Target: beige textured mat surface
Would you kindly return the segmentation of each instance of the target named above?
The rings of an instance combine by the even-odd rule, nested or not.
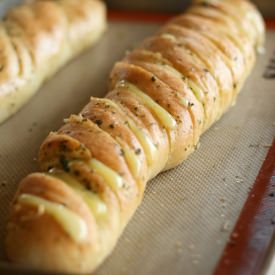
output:
[[[267,80],[262,77],[275,49],[275,32],[268,32],[266,55],[260,57],[255,70],[249,79],[236,104],[228,113],[203,136],[200,149],[178,168],[160,175],[149,183],[143,203],[126,229],[114,252],[96,273],[98,275],[120,275],[183,274],[192,275],[199,274],[206,275],[211,273],[221,253],[260,167],[275,134],[275,80]],[[28,173],[37,169],[35,159],[40,144],[49,131],[57,129],[62,123],[62,119],[81,109],[91,96],[102,96],[106,90],[107,78],[113,62],[121,58],[126,49],[130,48],[157,29],[158,24],[124,23],[112,23],[107,33],[97,45],[67,66],[45,85],[37,95],[20,111],[0,127],[0,255],[3,260],[3,234],[9,203],[15,191],[19,180]]]

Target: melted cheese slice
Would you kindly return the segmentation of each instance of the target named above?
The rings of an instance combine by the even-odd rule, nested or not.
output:
[[[129,147],[121,138],[117,137],[116,138],[117,142],[118,142],[123,150],[125,159],[128,165],[130,170],[135,178],[136,179],[140,177],[141,163],[141,162],[134,150],[130,148]]]
[[[171,34],[167,33],[163,33],[159,36],[165,39],[167,39],[173,42],[176,42],[177,41],[175,36]]]
[[[123,185],[123,178],[116,172],[101,162],[95,159],[92,159],[89,164],[90,167],[97,173],[101,176],[103,177],[106,182],[111,188],[113,191],[117,192]]]
[[[190,79],[186,79],[187,83],[193,92],[196,97],[200,102],[204,101],[205,98],[204,93],[200,87],[193,81]]]
[[[196,97],[199,101],[203,101],[204,99],[204,94],[201,88],[199,88],[197,84],[193,81],[182,74],[171,66],[167,64],[157,64],[160,68],[165,70],[170,73],[176,78],[184,80],[186,83],[191,89]],[[186,107],[188,107],[188,100],[186,104],[186,99],[184,98],[183,97],[181,103]]]
[[[181,73],[171,66],[167,64],[158,64],[159,67],[171,73],[175,78],[182,79],[185,81],[186,81],[186,83],[191,89],[195,95],[198,100],[201,101],[204,99],[204,94],[201,88],[199,88],[197,84],[193,81],[185,76]]]
[[[149,166],[152,166],[154,162],[157,151],[157,149],[155,145],[154,145],[152,141],[146,133],[141,129],[137,127],[133,121],[129,120],[128,119],[128,123],[129,127],[135,135],[136,136],[145,152],[147,160]]]
[[[30,194],[23,194],[18,197],[18,202],[30,205],[36,207],[43,207],[44,211],[48,214],[52,216],[60,225],[63,229],[74,241],[78,242],[82,242],[86,240],[88,236],[88,230],[87,225],[83,219],[78,215],[72,211],[68,209],[61,204],[55,203]]]
[[[143,103],[156,115],[160,122],[167,130],[171,130],[175,128],[176,126],[176,122],[174,118],[163,108],[150,97],[139,89],[138,87],[130,83],[125,81],[122,81],[118,83],[118,87],[122,87],[127,89],[131,92],[133,93],[141,99],[142,99]]]
[[[87,190],[83,184],[71,175],[63,171],[55,169],[50,170],[50,175],[56,177],[61,180],[67,184],[79,194],[88,206],[93,214],[97,217],[101,217],[107,214],[107,207],[105,203],[100,199],[98,195],[95,194],[91,191]]]
[[[124,150],[125,158],[133,175],[136,179],[139,178],[140,174],[141,167],[141,163],[137,156],[136,155],[134,151],[127,147],[124,147],[123,150]]]
[[[182,79],[182,74],[174,68],[171,66],[167,64],[159,64],[161,63],[157,64],[160,68],[166,70],[166,71],[171,73],[174,77],[181,79]]]
[[[142,147],[145,152],[147,161],[149,166],[151,166],[154,162],[155,157],[157,152],[157,148],[156,147],[153,143],[149,136],[140,128],[135,124],[133,120],[132,120],[128,117],[127,119],[128,125],[131,130],[134,134],[140,143]],[[103,99],[99,99],[105,102],[111,106],[115,108],[119,111],[122,112],[122,111],[118,105],[110,99],[105,98]]]

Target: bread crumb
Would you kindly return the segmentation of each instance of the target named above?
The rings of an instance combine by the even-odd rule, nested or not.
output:
[[[225,201],[225,198],[220,198],[220,202],[225,203],[226,199]]]
[[[3,180],[1,183],[1,186],[4,187],[7,185],[8,181],[7,180]]]
[[[13,207],[15,212],[17,212],[21,210],[21,205],[19,204],[15,204],[14,207]]]
[[[222,243],[223,242],[219,239],[215,241],[218,243],[216,244],[221,245]]]
[[[238,183],[242,183],[245,181],[243,179],[238,176],[235,177],[235,182]]]
[[[273,146],[270,144],[266,144],[262,145],[264,148],[271,148]]]
[[[37,214],[38,216],[42,216],[45,212],[45,206],[43,205],[39,205],[37,209]]]
[[[182,253],[183,251],[183,245],[181,241],[177,241],[176,243],[176,247],[177,253]]]
[[[11,230],[15,228],[16,227],[14,223],[9,222],[10,223],[8,223],[6,228],[8,229],[6,230]]]
[[[226,220],[222,226],[221,230],[222,232],[226,232],[229,231],[229,230],[231,226],[231,222],[228,220]]]
[[[125,242],[130,243],[131,242],[129,238],[126,237],[125,240]]]

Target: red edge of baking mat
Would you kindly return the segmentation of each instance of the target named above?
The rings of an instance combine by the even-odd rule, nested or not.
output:
[[[275,138],[262,166],[251,191],[242,209],[234,229],[219,261],[213,275],[244,275],[259,274],[264,262],[275,231]],[[120,11],[110,11],[108,14],[108,20],[136,21],[145,22],[165,22],[177,14],[168,14]],[[265,19],[266,25],[268,29],[275,29],[275,20],[269,19]]]
[[[259,274],[266,255],[275,232],[275,138],[273,143],[261,168],[254,185],[242,210],[235,226],[214,273],[214,275],[230,275]]]
[[[144,12],[128,11],[124,11],[110,10],[112,11],[108,11],[108,19],[112,21],[120,20],[125,21],[129,21],[150,22],[154,22],[154,23],[158,22],[162,23],[172,18],[173,17],[179,15],[176,13],[158,13]],[[272,29],[270,28],[275,29],[275,19],[267,19],[265,20],[267,28]]]

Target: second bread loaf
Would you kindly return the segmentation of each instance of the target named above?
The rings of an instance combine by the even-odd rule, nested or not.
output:
[[[50,77],[67,62],[96,41],[105,29],[106,25],[105,7],[104,4],[97,0],[63,0],[59,1],[47,0],[35,0],[28,4],[22,4],[11,9],[0,23],[0,123],[5,120],[23,106],[38,89],[44,81]]]

